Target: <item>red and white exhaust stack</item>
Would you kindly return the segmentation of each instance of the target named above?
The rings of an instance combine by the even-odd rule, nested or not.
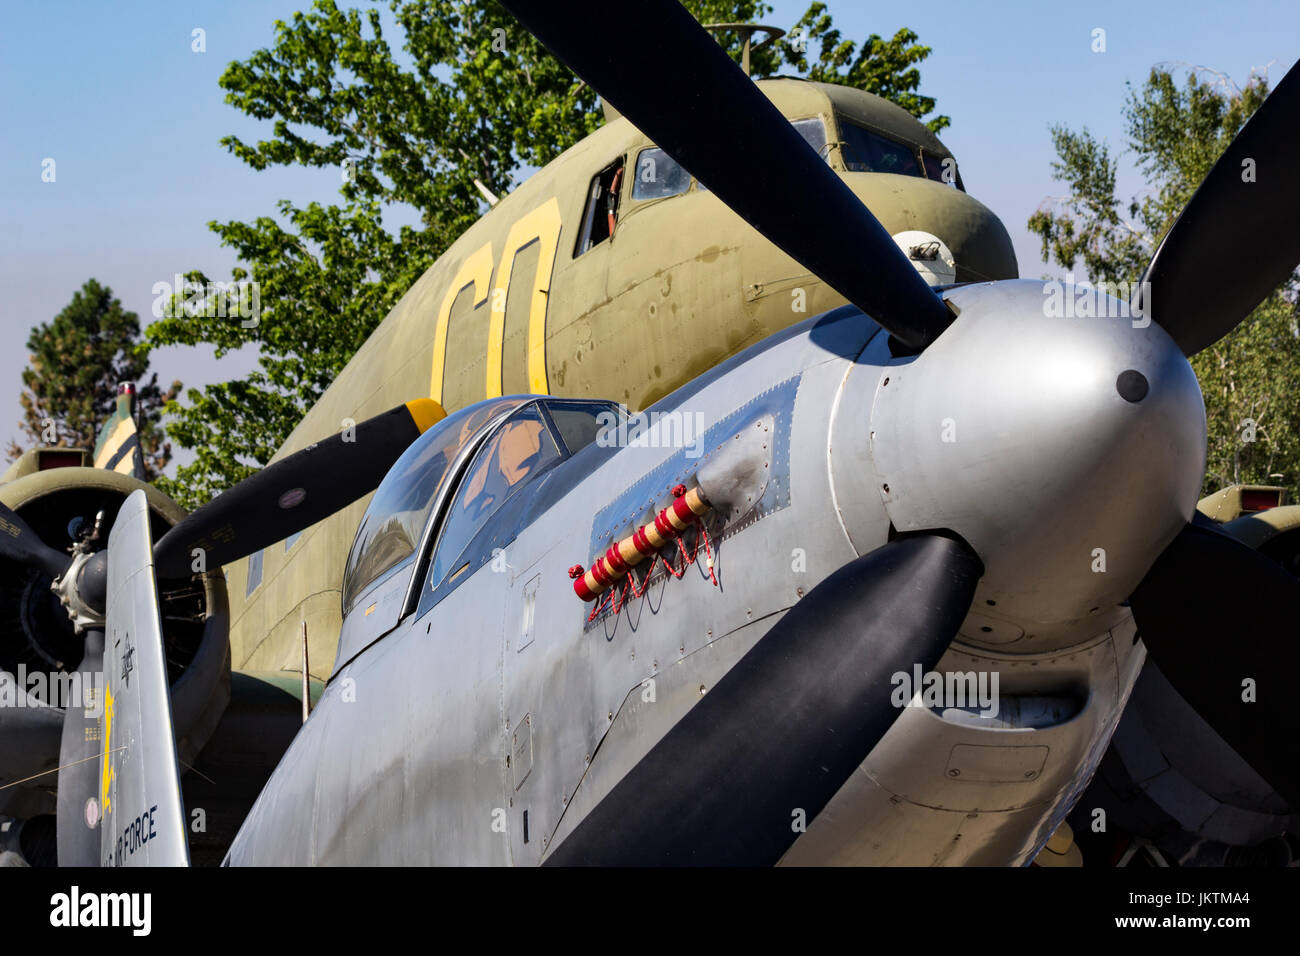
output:
[[[584,572],[579,564],[570,569],[570,576],[574,578],[574,591],[585,603],[594,600],[625,576],[633,566],[657,552],[692,525],[711,507],[698,487],[687,490],[683,484],[673,488],[674,502],[660,512],[652,521],[640,527],[631,535],[615,543]]]

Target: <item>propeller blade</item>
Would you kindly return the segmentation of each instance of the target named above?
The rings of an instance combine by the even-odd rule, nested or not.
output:
[[[831,167],[813,150],[716,42],[681,5],[670,0],[615,4],[591,0],[503,0],[503,4],[527,29],[635,125],[763,235],[878,322],[911,350],[921,350],[952,322],[952,314],[919,275],[891,237]]]
[[[1300,216],[1300,181],[1295,174],[1295,159],[1300,153],[1300,62],[1284,76],[1222,154],[1159,245],[1144,275],[1139,301],[1151,318],[1171,335],[1188,357],[1228,334],[1300,264],[1300,232],[1295,225]]]
[[[124,503],[110,532],[105,651],[103,765],[96,763],[103,820],[95,840],[99,863],[116,866],[188,866],[189,853],[157,590],[152,564],[149,507],[143,490],[135,490]]]
[[[977,556],[962,542],[935,534],[897,539],[839,569],[810,591],[684,716],[549,855],[549,865],[770,865],[777,862],[797,836],[791,824],[797,808],[811,821],[863,761],[901,713],[891,701],[893,673],[935,668],[969,610],[983,567]]]
[[[65,714],[61,709],[47,705],[20,686],[13,675],[0,670],[0,681],[10,688],[10,692],[23,701],[21,705],[0,707],[0,793],[19,780],[40,774],[52,768],[60,749]]]
[[[101,762],[100,718],[94,710],[88,712],[84,706],[86,690],[102,672],[104,648],[104,630],[92,628],[85,631],[85,651],[76,672],[79,678],[72,687],[80,693],[66,708],[62,731],[57,782],[56,823],[57,859],[59,866],[95,867],[99,865],[99,803],[90,808],[89,802],[97,796]]]
[[[401,453],[424,431],[446,415],[442,407],[429,399],[419,399],[396,407],[271,464],[194,511],[160,538],[155,547],[156,570],[159,578],[182,578],[192,574],[193,550],[202,548],[207,567],[218,567],[255,552],[321,520],[374,490]]]
[[[34,565],[52,578],[59,578],[70,564],[71,556],[60,552],[45,544],[18,514],[0,502],[0,556],[24,565]]]
[[[1198,525],[1187,525],[1159,557],[1133,595],[1130,602],[1138,630],[1153,660],[1178,692],[1292,807],[1300,807],[1300,772],[1293,755],[1300,732],[1290,683],[1300,671],[1300,583],[1272,560],[1219,531]],[[1253,681],[1255,700],[1245,701],[1247,680]]]

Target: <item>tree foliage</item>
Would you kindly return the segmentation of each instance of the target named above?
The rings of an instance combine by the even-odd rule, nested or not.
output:
[[[157,477],[172,457],[161,423],[164,406],[178,395],[182,383],[175,382],[165,391],[158,385],[156,372],[147,376],[148,352],[140,347],[140,324],[136,313],[125,310],[109,288],[91,278],[75,293],[67,306],[50,321],[34,327],[26,343],[30,353],[28,366],[22,373],[23,388],[19,398],[24,412],[19,426],[33,445],[94,449],[99,430],[115,409],[118,383],[133,382],[137,387],[137,426],[147,473]],[[6,450],[10,461],[27,449],[13,441]]]
[[[902,27],[889,41],[874,33],[860,44],[845,39],[835,26],[825,3],[815,1],[792,28],[783,42],[761,48],[751,55],[752,74],[759,77],[777,74],[782,66],[790,66],[799,74],[811,80],[849,86],[867,91],[899,105],[920,120],[933,111],[936,101],[917,92],[921,79],[918,65],[932,53],[930,47],[917,44],[917,33]],[[951,121],[945,114],[924,121],[935,134],[948,127]],[[818,52],[815,60],[808,55],[814,50]],[[764,8],[759,14],[770,12],[770,8]]]
[[[255,142],[227,135],[220,144],[255,170],[291,165],[333,170],[341,177],[338,205],[279,203],[278,213],[247,222],[208,223],[242,263],[232,278],[256,282],[262,307],[256,323],[196,321],[181,311],[153,322],[146,333],[151,344],[213,345],[218,357],[252,342],[260,350],[259,368],[242,379],[187,392],[187,403],[172,402],[169,435],[197,457],[162,487],[191,507],[250,474],[266,461],[402,294],[486,208],[480,187],[503,195],[532,167],[540,167],[599,127],[603,119],[597,95],[555,59],[499,5],[488,0],[447,3],[424,0],[388,0],[402,37],[396,49],[385,35],[379,10],[340,9],[333,0],[315,0],[310,10],[277,23],[274,44],[228,66],[220,81],[229,105],[271,125],[269,138]],[[935,100],[918,95],[919,64],[930,52],[906,29],[887,42],[874,34],[860,46],[841,37],[823,3],[814,3],[791,32],[805,44],[777,43],[753,51],[753,73],[762,77],[788,66],[817,79],[854,85],[895,100],[917,116],[931,112]],[[767,4],[745,0],[694,0],[686,5],[701,22],[756,22],[772,10]],[[395,206],[416,211],[420,225],[388,229],[383,216]],[[721,33],[718,40],[738,59],[742,42],[736,34]],[[929,121],[934,130],[948,125],[942,115]],[[196,271],[187,278],[205,284],[209,278]]]
[[[1267,78],[1253,76],[1243,88],[1208,70],[1190,70],[1182,86],[1171,71],[1157,66],[1139,90],[1130,85],[1124,108],[1127,147],[1146,182],[1146,191],[1124,203],[1116,193],[1117,158],[1085,129],[1077,132],[1056,125],[1050,129],[1057,155],[1052,174],[1069,188],[1069,195],[1043,204],[1028,221],[1029,229],[1041,238],[1044,258],[1072,270],[1079,261],[1092,282],[1131,283],[1137,281],[1156,247],[1219,156],[1268,94]],[[1191,359],[1207,405],[1208,457],[1204,489],[1207,493],[1233,483],[1278,483],[1277,473],[1294,494],[1300,482],[1300,362],[1295,276],[1272,294],[1229,335]]]

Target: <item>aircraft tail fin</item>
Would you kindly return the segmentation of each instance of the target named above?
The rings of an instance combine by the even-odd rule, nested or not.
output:
[[[188,866],[189,854],[153,561],[148,504],[143,490],[136,490],[126,499],[109,536],[109,549],[101,740],[103,745],[99,794],[102,815],[100,862],[107,866]]]
[[[135,389],[133,383],[120,384],[114,412],[102,427],[97,440],[93,458],[94,467],[131,475],[140,480],[146,480],[143,456],[134,416]]]

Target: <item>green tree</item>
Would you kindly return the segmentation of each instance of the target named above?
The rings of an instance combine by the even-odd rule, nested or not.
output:
[[[397,51],[384,36],[379,10],[341,10],[333,0],[316,0],[309,11],[277,23],[274,44],[228,66],[220,81],[230,105],[271,125],[269,138],[253,143],[228,135],[220,144],[254,169],[298,165],[339,171],[341,202],[337,205],[279,203],[278,213],[247,222],[210,222],[209,226],[243,263],[231,277],[256,282],[261,306],[257,322],[196,322],[181,309],[152,323],[146,334],[151,344],[212,345],[218,357],[252,342],[260,350],[259,368],[242,379],[187,392],[187,403],[172,402],[169,435],[197,458],[160,485],[191,507],[250,474],[266,461],[402,294],[486,208],[482,190],[506,193],[529,168],[542,166],[601,125],[598,95],[555,59],[499,5],[488,0],[452,3],[388,0],[402,37]],[[814,2],[792,32],[805,43],[776,43],[754,51],[753,72],[761,77],[789,65],[813,78],[855,85],[893,99],[920,117],[932,110],[935,100],[918,95],[918,65],[930,52],[906,29],[887,42],[874,35],[860,46],[841,38],[823,4]],[[751,0],[687,0],[700,22],[757,22],[773,8]],[[394,205],[417,211],[420,225],[388,230],[382,218]],[[736,34],[721,33],[718,40],[738,59],[742,42]],[[195,271],[186,278],[206,285],[208,277]],[[948,124],[942,116],[929,121],[935,130]]]
[[[815,1],[790,30],[783,42],[763,46],[751,53],[751,73],[757,77],[775,75],[784,66],[789,66],[808,79],[858,88],[895,102],[920,120],[932,112],[936,101],[917,92],[920,85],[919,63],[929,56],[932,48],[915,43],[919,36],[908,28],[899,29],[889,41],[874,33],[860,44],[845,39],[835,26],[825,3]],[[948,127],[951,121],[945,114],[924,121],[935,134]],[[757,4],[756,15],[766,15],[772,8]],[[815,48],[819,57],[812,61],[807,53]]]
[[[19,426],[33,444],[93,449],[101,426],[114,413],[118,383],[134,382],[137,388],[137,426],[146,469],[151,476],[158,476],[171,458],[171,445],[165,439],[161,420],[165,405],[180,393],[179,380],[165,391],[159,387],[156,373],[147,376],[148,351],[140,346],[141,331],[137,313],[124,310],[109,288],[90,278],[73,296],[70,302],[52,321],[35,326],[27,341],[29,364],[23,371],[20,401],[24,412]],[[7,450],[9,461],[18,457],[26,448],[12,441]]]
[[[1047,201],[1029,218],[1028,227],[1041,238],[1044,258],[1072,270],[1079,261],[1092,282],[1132,283],[1139,278],[1156,246],[1222,152],[1268,94],[1267,79],[1253,75],[1244,88],[1209,70],[1191,70],[1180,87],[1171,71],[1155,67],[1139,90],[1130,86],[1123,111],[1128,147],[1146,183],[1146,191],[1124,203],[1116,193],[1117,159],[1085,129],[1076,132],[1058,125],[1050,128],[1057,156],[1052,175],[1067,185],[1069,196]],[[1275,483],[1274,474],[1295,493],[1300,481],[1300,363],[1295,276],[1291,277],[1229,335],[1191,359],[1205,398],[1208,432],[1208,455],[1204,493],[1238,482]]]

